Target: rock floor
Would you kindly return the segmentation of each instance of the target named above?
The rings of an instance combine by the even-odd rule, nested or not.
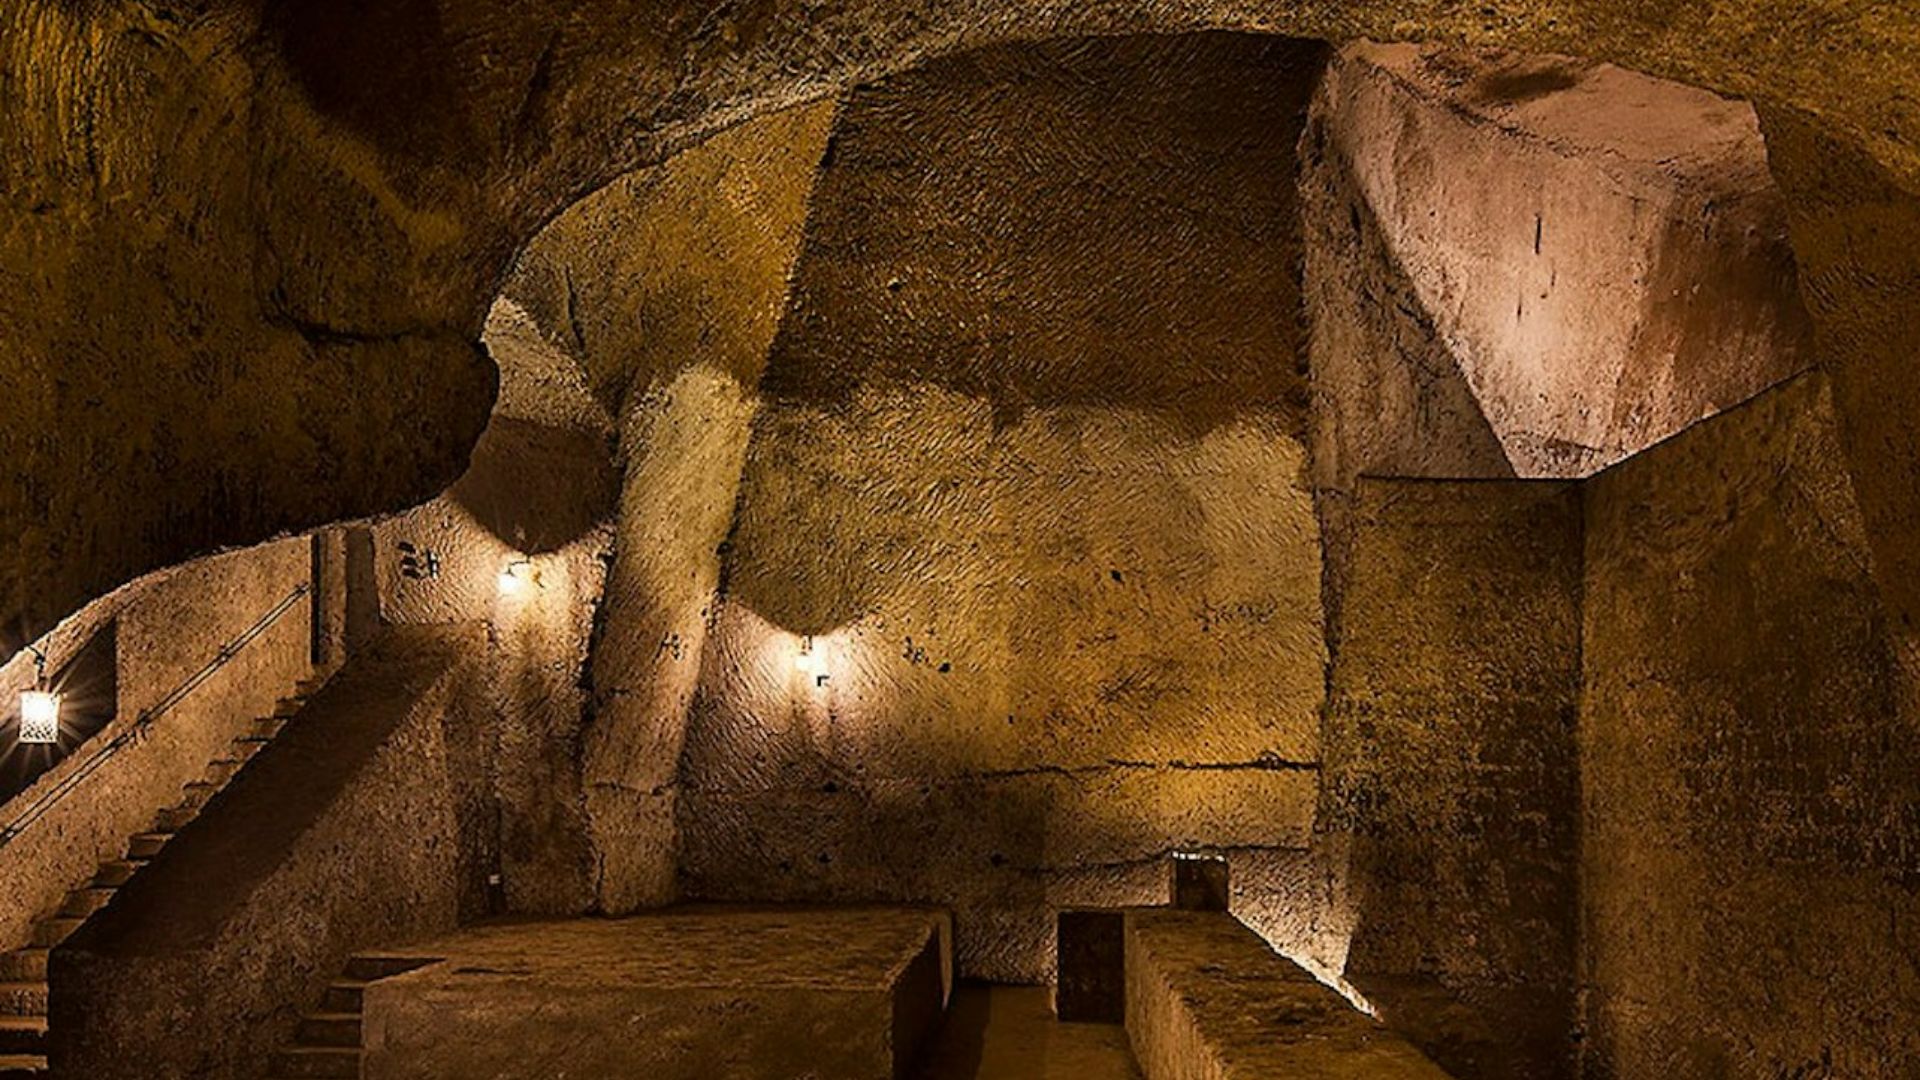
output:
[[[943,1026],[933,1039],[915,1077],[919,1080],[1139,1080],[1141,1074],[1135,1066],[1122,1026],[1058,1022],[1053,1016],[1048,987],[965,984],[957,986]]]

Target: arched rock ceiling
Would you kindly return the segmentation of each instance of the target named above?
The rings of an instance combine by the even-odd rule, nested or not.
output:
[[[511,252],[545,220],[587,190],[729,122],[974,44],[1080,34],[1227,28],[1326,38],[1433,39],[1593,57],[1758,100],[1795,213],[1796,240],[1885,581],[1905,609],[1920,601],[1920,558],[1904,540],[1920,515],[1920,381],[1908,378],[1920,281],[1920,21],[1909,5],[1861,0],[1511,0],[1495,2],[1136,0],[1103,4],[745,0],[729,5],[633,0],[556,8],[494,0],[293,0],[268,7],[256,1],[20,0],[0,16],[0,153],[0,474],[0,625],[30,633],[138,572],[212,548],[425,499],[458,476],[493,396],[495,371],[472,345]]]

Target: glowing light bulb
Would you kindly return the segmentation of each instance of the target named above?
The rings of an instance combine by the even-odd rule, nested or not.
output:
[[[813,638],[809,636],[802,639],[802,645],[794,660],[796,669],[805,676],[816,686],[824,685],[827,680],[827,667],[825,659],[815,648]]]
[[[21,743],[40,744],[57,744],[60,731],[61,694],[55,692],[36,689],[22,691],[20,697],[20,717],[18,738]]]
[[[507,564],[499,573],[497,581],[498,590],[504,596],[514,596],[523,591],[526,583],[525,570],[529,565],[526,560],[517,560]]]

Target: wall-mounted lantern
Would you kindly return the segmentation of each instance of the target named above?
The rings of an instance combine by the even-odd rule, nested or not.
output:
[[[826,685],[828,678],[827,664],[823,655],[816,649],[814,639],[810,634],[802,638],[800,649],[794,659],[796,670],[809,679],[816,688]]]
[[[61,695],[48,686],[46,676],[46,656],[36,648],[28,646],[35,658],[36,680],[34,688],[21,691],[18,742],[25,744],[54,744],[58,742],[60,731]]]

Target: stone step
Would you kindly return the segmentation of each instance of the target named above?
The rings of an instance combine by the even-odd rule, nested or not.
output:
[[[199,808],[195,806],[181,805],[161,810],[156,816],[153,831],[160,832],[178,832],[197,817]]]
[[[85,919],[55,916],[36,921],[33,925],[30,943],[33,947],[51,948],[63,942],[84,924]]]
[[[41,1055],[0,1055],[0,1080],[42,1080],[49,1075],[47,1058]]]
[[[278,735],[285,725],[285,720],[270,717],[254,719],[251,723],[249,729],[249,735],[269,740]]]
[[[368,983],[363,981],[343,980],[332,983],[326,990],[320,1008],[327,1013],[360,1013],[363,1006],[363,992]]]
[[[357,1049],[326,1047],[298,1047],[276,1053],[272,1073],[274,1077],[289,1080],[307,1080],[311,1078],[358,1078],[361,1055]]]
[[[325,675],[301,680],[296,685],[296,695],[309,698],[329,681]]]
[[[203,808],[212,797],[218,792],[219,787],[201,780],[184,785],[182,806],[190,806],[197,810]]]
[[[99,886],[89,886],[71,891],[57,914],[64,917],[84,920],[105,906],[117,892],[116,888]]]
[[[129,840],[128,854],[132,859],[149,860],[157,855],[174,834],[169,832],[148,832],[137,834]]]
[[[143,857],[131,857],[126,859],[112,860],[101,864],[92,882],[92,885],[117,888],[124,885],[148,860]]]
[[[212,761],[206,771],[205,777],[208,782],[216,786],[224,786],[245,764],[245,760],[235,757],[231,757]]]
[[[270,737],[250,734],[236,739],[232,743],[229,752],[230,756],[244,762],[249,761],[260,752],[271,739]]]
[[[362,982],[369,982],[405,973],[435,962],[432,958],[370,955],[356,955],[349,960],[345,973],[347,979]]]
[[[42,1055],[45,1050],[47,1023],[44,1016],[0,1016],[0,1054],[13,1055]]]
[[[44,1017],[48,1012],[48,984],[40,979],[14,982],[0,982],[0,1015]]]
[[[361,1015],[358,1011],[348,1012],[310,1014],[302,1018],[296,1039],[301,1046],[313,1047],[359,1048],[361,1044]]]
[[[0,979],[9,982],[33,982],[46,983],[50,950],[42,947],[27,947],[0,955]]]
[[[273,715],[276,719],[289,720],[295,717],[304,707],[304,699],[291,698],[293,699],[283,699],[277,704]]]

